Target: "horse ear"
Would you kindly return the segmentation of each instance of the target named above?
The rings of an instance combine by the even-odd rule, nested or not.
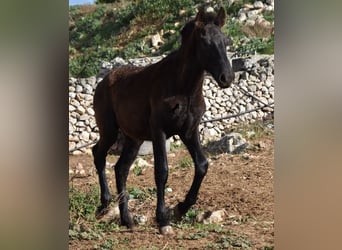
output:
[[[219,26],[220,27],[221,27],[225,24],[226,20],[226,13],[224,8],[222,7],[221,7],[218,12],[216,19]]]
[[[204,15],[205,17],[204,9],[202,8],[200,8],[199,11],[196,16],[195,20],[195,24],[198,25],[199,25],[204,22]]]

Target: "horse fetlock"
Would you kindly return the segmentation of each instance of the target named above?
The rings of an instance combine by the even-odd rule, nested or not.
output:
[[[177,206],[173,208],[173,219],[177,221],[180,221],[187,211],[187,209],[185,207],[183,202],[179,202]]]
[[[113,200],[112,196],[109,194],[104,194],[101,198],[101,203],[103,207],[108,207]]]
[[[135,224],[132,219],[129,215],[125,216],[121,216],[121,224],[122,226],[126,226],[129,229],[134,230],[135,226]]]

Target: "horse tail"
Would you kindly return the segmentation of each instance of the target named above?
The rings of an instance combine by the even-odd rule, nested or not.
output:
[[[95,118],[97,126],[99,130],[99,135],[100,137],[98,142],[93,148],[93,154],[99,151],[103,154],[107,154],[107,152],[117,139],[118,133],[119,128],[117,123],[110,96],[109,79],[110,78],[106,77],[101,81],[99,82],[95,90],[93,101],[93,107],[95,114]]]

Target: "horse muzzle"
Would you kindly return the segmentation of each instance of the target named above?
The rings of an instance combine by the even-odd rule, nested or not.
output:
[[[216,80],[218,84],[221,88],[226,88],[230,87],[231,83],[234,81],[235,77],[235,76],[234,72],[223,72],[225,73],[221,73]]]

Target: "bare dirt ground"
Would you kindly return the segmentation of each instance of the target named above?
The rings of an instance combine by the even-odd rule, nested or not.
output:
[[[129,204],[132,215],[144,215],[148,220],[145,225],[138,225],[134,233],[123,227],[105,231],[100,239],[81,239],[69,238],[69,249],[211,249],[274,249],[274,192],[273,188],[274,160],[274,136],[265,134],[256,139],[247,139],[252,147],[240,154],[226,154],[208,155],[209,163],[209,169],[200,189],[198,200],[192,211],[197,214],[201,211],[214,211],[224,209],[225,213],[223,221],[214,225],[206,225],[193,219],[191,223],[184,221],[173,224],[175,234],[171,236],[163,236],[159,234],[154,218],[156,203],[155,194],[145,199],[136,200],[132,199]],[[191,184],[194,172],[192,167],[185,164],[188,154],[184,146],[171,151],[168,155],[169,167],[168,187],[173,190],[166,193],[166,206],[173,206],[184,199],[185,195]],[[90,155],[69,156],[70,178],[70,187],[86,192],[92,187],[98,184],[96,172]],[[141,172],[130,171],[126,186],[137,189],[146,190],[155,188],[153,172],[153,166],[143,167]],[[109,175],[107,176],[112,194],[116,194],[114,173],[109,165],[114,164],[118,157],[112,155],[107,158]],[[80,178],[75,174],[76,168],[81,164],[86,173]],[[143,159],[153,165],[153,156],[144,156]]]

